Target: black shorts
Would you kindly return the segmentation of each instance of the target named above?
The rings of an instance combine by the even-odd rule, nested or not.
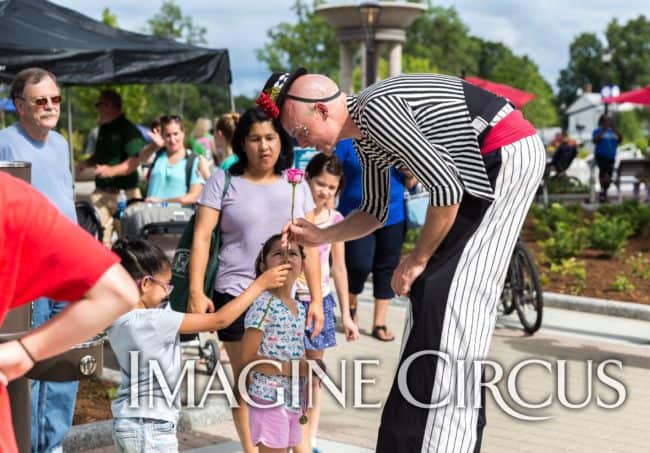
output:
[[[349,292],[358,296],[363,290],[364,284],[371,271],[373,276],[373,296],[378,299],[390,299],[395,297],[391,287],[391,281],[392,275],[400,260],[402,246],[406,231],[406,222],[404,221],[396,224],[381,228],[367,236],[356,240],[345,242],[345,252],[346,266],[348,274]]]
[[[246,314],[246,311],[241,315],[228,326],[217,331],[217,335],[220,341],[225,342],[241,341],[244,333],[244,322]],[[220,293],[215,291],[213,294],[213,300],[216,312],[236,297],[226,293]]]

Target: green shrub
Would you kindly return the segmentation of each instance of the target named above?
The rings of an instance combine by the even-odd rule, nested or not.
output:
[[[638,236],[649,223],[650,225],[650,205],[633,200],[628,200],[618,205],[604,205],[600,206],[597,212],[605,216],[612,218],[624,218],[629,224],[633,231],[633,236]]]
[[[629,221],[624,217],[614,217],[608,218],[597,212],[589,230],[590,247],[603,251],[611,256],[618,254],[626,243],[628,238],[632,235],[633,231]]]
[[[631,273],[636,276],[645,280],[650,280],[650,260],[642,255],[639,251],[635,256],[630,256],[627,261],[631,268]]]
[[[582,225],[584,221],[584,213],[582,207],[578,204],[574,204],[564,205],[556,202],[547,207],[542,207],[535,205],[531,208],[530,213],[532,214],[535,231],[546,236],[550,236],[557,228],[558,223],[561,223],[578,226]]]
[[[563,222],[558,222],[555,226],[555,231],[552,231],[549,239],[537,241],[537,243],[544,255],[553,263],[559,264],[564,259],[575,257],[586,247],[587,241],[587,230],[583,227]]]
[[[572,282],[569,288],[570,292],[575,295],[581,294],[585,287],[586,277],[586,271],[585,262],[572,257],[573,258],[564,259],[557,263],[552,263],[550,268],[551,272],[558,273],[562,275],[572,277]]]
[[[634,291],[635,287],[627,278],[626,276],[622,275],[618,275],[615,279],[612,284],[612,290],[619,292],[623,292]]]
[[[585,194],[589,193],[589,186],[578,181],[574,179],[571,179],[565,176],[558,176],[558,177],[550,179],[547,182],[548,192],[552,194]]]

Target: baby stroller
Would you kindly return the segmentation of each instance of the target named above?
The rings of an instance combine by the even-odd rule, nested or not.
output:
[[[157,222],[146,224],[141,228],[139,236],[156,244],[162,248],[171,261],[177,246],[179,239],[188,223],[188,220],[176,221]],[[211,375],[215,369],[219,358],[220,351],[218,342],[212,338],[208,339],[202,345],[199,334],[181,334],[181,340],[183,347],[198,347],[199,358],[204,360],[207,372]]]
[[[103,239],[103,230],[101,222],[101,217],[96,207],[87,201],[75,201],[75,209],[79,226],[82,228],[94,237],[101,243]]]

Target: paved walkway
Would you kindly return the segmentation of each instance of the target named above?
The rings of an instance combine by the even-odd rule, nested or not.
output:
[[[650,434],[647,425],[650,415],[650,323],[548,308],[545,312],[544,328],[531,338],[522,334],[516,316],[499,318],[491,346],[490,358],[503,366],[505,374],[498,387],[509,406],[530,415],[552,417],[544,421],[522,421],[508,415],[488,392],[487,405],[488,423],[485,433],[483,451],[488,453],[607,452],[649,452]],[[353,359],[378,360],[378,365],[369,364],[364,367],[364,378],[376,381],[364,386],[363,402],[382,402],[391,384],[399,351],[400,330],[404,317],[403,301],[397,301],[389,310],[388,325],[395,331],[398,341],[383,344],[369,336],[372,307],[368,292],[364,292],[359,311],[362,329],[365,333],[359,341],[349,344],[337,333],[339,346],[325,355],[331,377],[340,375],[342,359],[347,361],[345,368],[350,385],[346,392],[348,406],[352,405],[353,391],[351,380]],[[329,453],[351,453],[373,451],[381,413],[381,409],[342,409],[331,395],[326,392],[319,434],[322,451]],[[225,422],[180,434],[181,450],[196,453],[218,452],[231,453],[240,451],[232,421]],[[527,401],[541,402],[550,396],[553,401],[548,408],[527,411],[515,404],[506,392],[507,377],[516,363],[532,358],[550,361],[553,373],[539,366],[528,367],[520,373],[517,389]],[[625,401],[618,409],[604,409],[597,406],[596,397],[611,403],[617,396],[611,387],[596,378],[597,365],[607,359],[621,360],[624,368],[609,367],[606,374],[624,383],[627,393]],[[566,409],[560,404],[557,390],[558,360],[567,360],[567,398],[576,405],[590,396],[590,402],[580,409]],[[592,383],[587,385],[587,360],[593,360]],[[92,451],[104,453],[115,451],[112,447]]]

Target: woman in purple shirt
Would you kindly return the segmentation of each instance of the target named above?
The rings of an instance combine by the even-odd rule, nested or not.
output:
[[[255,278],[254,263],[263,243],[272,235],[279,233],[291,218],[291,205],[292,187],[284,176],[284,171],[291,166],[293,159],[293,146],[290,139],[277,120],[273,120],[260,110],[252,108],[242,115],[232,138],[232,147],[239,160],[229,170],[232,177],[225,195],[223,195],[225,173],[218,168],[206,184],[199,200],[190,263],[190,311],[199,313],[217,310],[241,293]],[[313,337],[321,331],[323,316],[318,248],[305,248],[305,271],[312,298],[306,324],[314,327]],[[217,332],[227,351],[236,383],[241,367],[241,341],[244,331],[244,314],[228,327]],[[211,234],[220,219],[222,244],[219,250],[219,265],[212,300],[202,292]],[[296,186],[294,218],[304,217],[312,222],[314,205],[308,185],[304,182]],[[254,451],[248,426],[248,413],[245,403],[238,409],[233,408],[233,417],[245,452]]]

